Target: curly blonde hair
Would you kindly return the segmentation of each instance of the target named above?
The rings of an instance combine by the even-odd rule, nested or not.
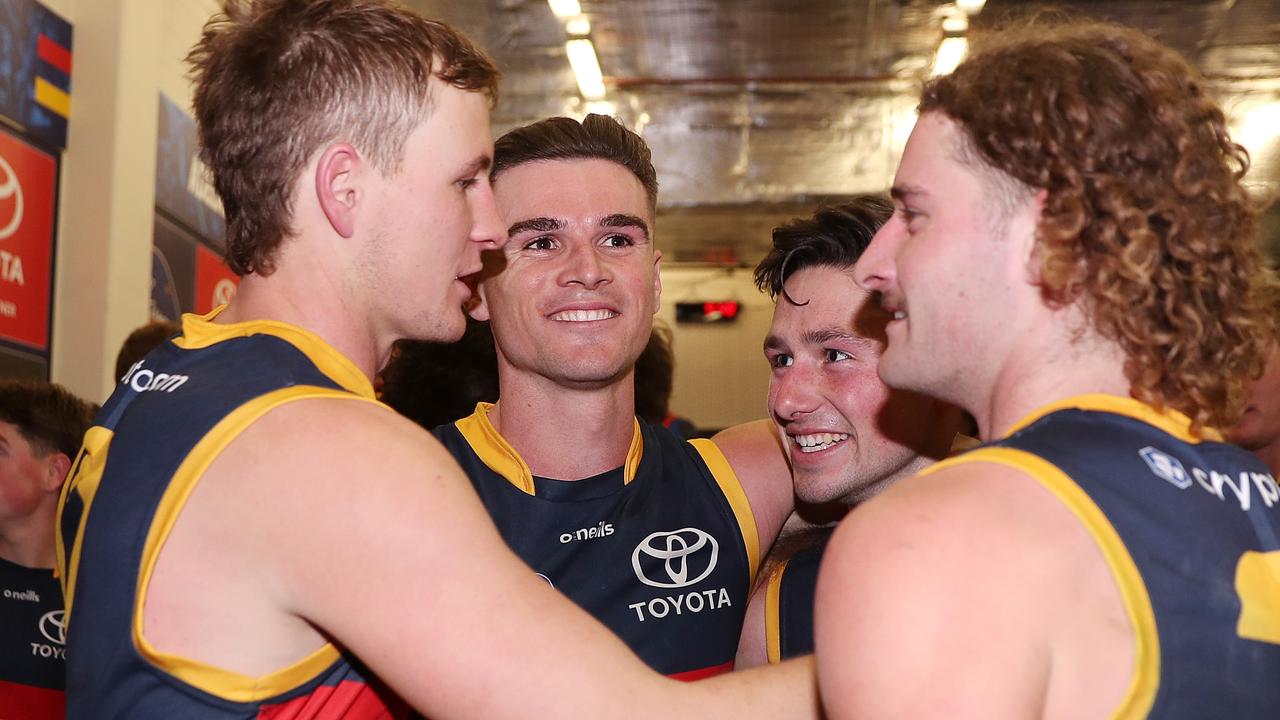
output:
[[[1180,55],[1139,32],[1111,24],[1036,20],[991,34],[953,74],[934,79],[925,86],[919,112],[940,112],[963,127],[961,152],[1029,187],[1047,191],[1038,231],[1042,292],[1048,303],[1060,306],[1080,301],[1097,333],[1119,344],[1128,358],[1124,369],[1136,398],[1159,408],[1170,407],[1190,416],[1198,433],[1203,427],[1230,428],[1243,410],[1246,379],[1260,375],[1273,334],[1276,282],[1264,269],[1257,234],[1258,205],[1240,183],[1250,164],[1246,150],[1229,138],[1224,114],[1208,94],[1199,75]]]

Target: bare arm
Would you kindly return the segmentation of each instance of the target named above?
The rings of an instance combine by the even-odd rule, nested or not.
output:
[[[848,515],[830,543],[820,572],[817,595],[816,640],[820,685],[826,710],[832,718],[942,717],[953,718],[1041,718],[1047,688],[1052,650],[1046,631],[1053,623],[1054,602],[1043,591],[1054,586],[1053,569],[1059,567],[1035,539],[1038,528],[1028,527],[1017,493],[988,491],[1019,484],[1016,471],[1000,466],[974,463],[903,481]],[[975,484],[975,473],[989,474]]]
[[[796,507],[790,468],[776,430],[768,420],[758,420],[729,428],[717,434],[713,439],[733,468],[750,502],[755,519],[762,552],[768,549],[777,537],[784,523]]]
[[[735,661],[735,669],[745,669],[764,665],[768,663],[766,629],[766,601],[767,583],[758,582],[754,588],[746,610]]]
[[[375,405],[337,401],[310,401],[272,411],[254,431],[275,450],[258,456],[255,472],[279,479],[255,497],[259,557],[280,579],[282,609],[324,629],[419,709],[434,718],[619,717],[740,717],[813,716],[816,703],[810,667],[798,662],[764,676],[736,675],[690,684],[667,680],[648,669],[613,635],[541,581],[505,547],[469,484],[442,447],[418,428]],[[305,447],[289,443],[304,429]],[[281,528],[282,515],[293,521]]]

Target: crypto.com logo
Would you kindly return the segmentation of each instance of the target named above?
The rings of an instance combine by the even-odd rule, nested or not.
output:
[[[13,197],[13,204],[12,217],[0,229],[0,241],[12,236],[20,226],[23,218],[24,210],[24,204],[22,188],[17,174],[4,157],[0,156],[0,170],[4,174],[0,178],[0,202],[5,202]]]
[[[697,528],[688,527],[678,530],[666,532],[661,531],[650,534],[635,548],[632,557],[633,568],[639,580],[649,586],[661,588],[680,588],[690,586],[708,577],[715,569],[718,557],[718,543],[711,535]],[[690,579],[690,565],[697,567],[700,563],[692,562],[708,556],[705,569]],[[662,561],[660,565],[650,563],[647,571],[641,560],[643,555]],[[659,570],[665,571],[666,578],[653,579],[652,575]]]
[[[42,635],[51,642],[60,645],[65,645],[66,639],[65,614],[65,610],[58,610],[46,613],[40,618],[39,625],[39,629]]]

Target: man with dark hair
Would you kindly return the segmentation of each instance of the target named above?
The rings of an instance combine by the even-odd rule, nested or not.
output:
[[[73,457],[95,409],[60,386],[43,382],[0,380],[0,622],[0,717],[15,720],[51,720],[64,717],[65,660],[62,590],[53,572],[55,521],[58,499]]]
[[[974,414],[984,445],[899,482],[850,513],[830,543],[818,587],[816,641],[821,692],[831,717],[1038,717],[1275,718],[1280,713],[1280,489],[1258,458],[1220,440],[1241,412],[1245,380],[1260,373],[1273,335],[1274,282],[1262,275],[1253,204],[1241,183],[1248,162],[1202,80],[1184,58],[1136,31],[1109,25],[1035,23],[993,34],[953,73],[928,82],[892,188],[895,211],[854,268],[860,286],[880,293],[889,320],[878,374],[890,385],[948,399]]]
[[[671,411],[670,400],[674,384],[675,361],[670,328],[660,322],[655,322],[648,342],[636,361],[634,374],[635,394],[635,415],[653,426],[662,426],[684,439],[694,438],[697,430],[693,423]]]
[[[181,330],[180,324],[164,320],[155,320],[134,330],[126,339],[119,350],[115,365],[115,378],[119,380],[125,376],[133,366],[166,340],[178,334]]]
[[[947,456],[964,425],[960,409],[920,394],[888,388],[876,375],[887,316],[853,278],[853,266],[894,209],[887,198],[867,194],[774,229],[772,249],[756,268],[755,281],[777,304],[763,350],[771,369],[768,398],[770,417],[785,442],[797,498],[812,505],[850,507],[876,495],[895,482]],[[749,608],[738,654],[739,666],[757,665],[813,652],[813,601],[819,563],[833,527],[788,534],[768,556]]]
[[[793,506],[789,472],[771,427],[765,420],[688,443],[635,417],[635,363],[649,339],[660,293],[660,255],[652,241],[657,179],[645,141],[612,118],[589,114],[584,121],[556,117],[508,132],[496,142],[493,182],[500,210],[510,226],[508,244],[501,253],[487,253],[475,315],[490,320],[498,354],[500,401],[435,432],[468,474],[506,541],[536,572],[607,625],[657,671],[687,680],[732,670],[748,593],[763,550],[767,550]]]
[[[429,434],[374,400],[371,380],[398,338],[452,340],[462,335],[469,277],[481,269],[479,252],[506,244],[487,175],[492,155],[487,111],[498,76],[492,62],[456,31],[383,0],[260,0],[227,3],[192,54],[200,148],[227,213],[229,264],[243,277],[233,301],[204,317],[184,316],[182,334],[128,374],[88,431],[60,507],[59,555],[68,619],[68,718],[402,717],[405,701],[432,718],[739,716],[752,704],[776,713],[783,698],[769,683],[684,686],[650,672],[602,628],[534,577],[503,545],[456,465]]]

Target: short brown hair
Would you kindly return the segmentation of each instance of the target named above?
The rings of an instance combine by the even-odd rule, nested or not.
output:
[[[1080,301],[1096,331],[1122,346],[1134,397],[1159,407],[1169,406],[1190,416],[1197,426],[1231,427],[1243,408],[1245,379],[1261,372],[1273,328],[1267,317],[1275,283],[1262,277],[1255,205],[1240,182],[1249,165],[1246,151],[1229,138],[1223,113],[1209,96],[1198,73],[1175,52],[1135,30],[1103,23],[1071,23],[1039,19],[993,33],[979,42],[974,55],[950,74],[927,83],[919,111],[943,113],[962,128],[958,156],[998,171],[1028,188],[1047,191],[1037,235],[1044,298],[1058,306]]]
[[[195,85],[194,108],[199,131],[202,161],[209,167],[227,218],[226,261],[237,274],[273,272],[273,254],[290,231],[292,185],[312,155],[325,144],[344,139],[368,155],[380,172],[390,175],[399,169],[407,136],[425,119],[431,110],[430,81],[432,77],[461,89],[485,92],[496,99],[498,73],[492,62],[464,36],[443,23],[426,19],[384,0],[223,0],[223,12],[207,22],[202,38],[188,56]]]
[[[650,149],[643,139],[613,118],[598,114],[589,114],[582,122],[566,117],[553,117],[511,130],[498,139],[495,144],[495,154],[491,177],[496,178],[505,170],[530,162],[550,160],[601,159],[611,161],[629,170],[639,181],[645,190],[650,210],[656,210],[658,187],[657,174],[652,162]]]
[[[53,452],[60,452],[73,459],[98,407],[84,401],[59,384],[26,380],[0,380],[0,420],[16,426],[38,456],[43,457]]]

